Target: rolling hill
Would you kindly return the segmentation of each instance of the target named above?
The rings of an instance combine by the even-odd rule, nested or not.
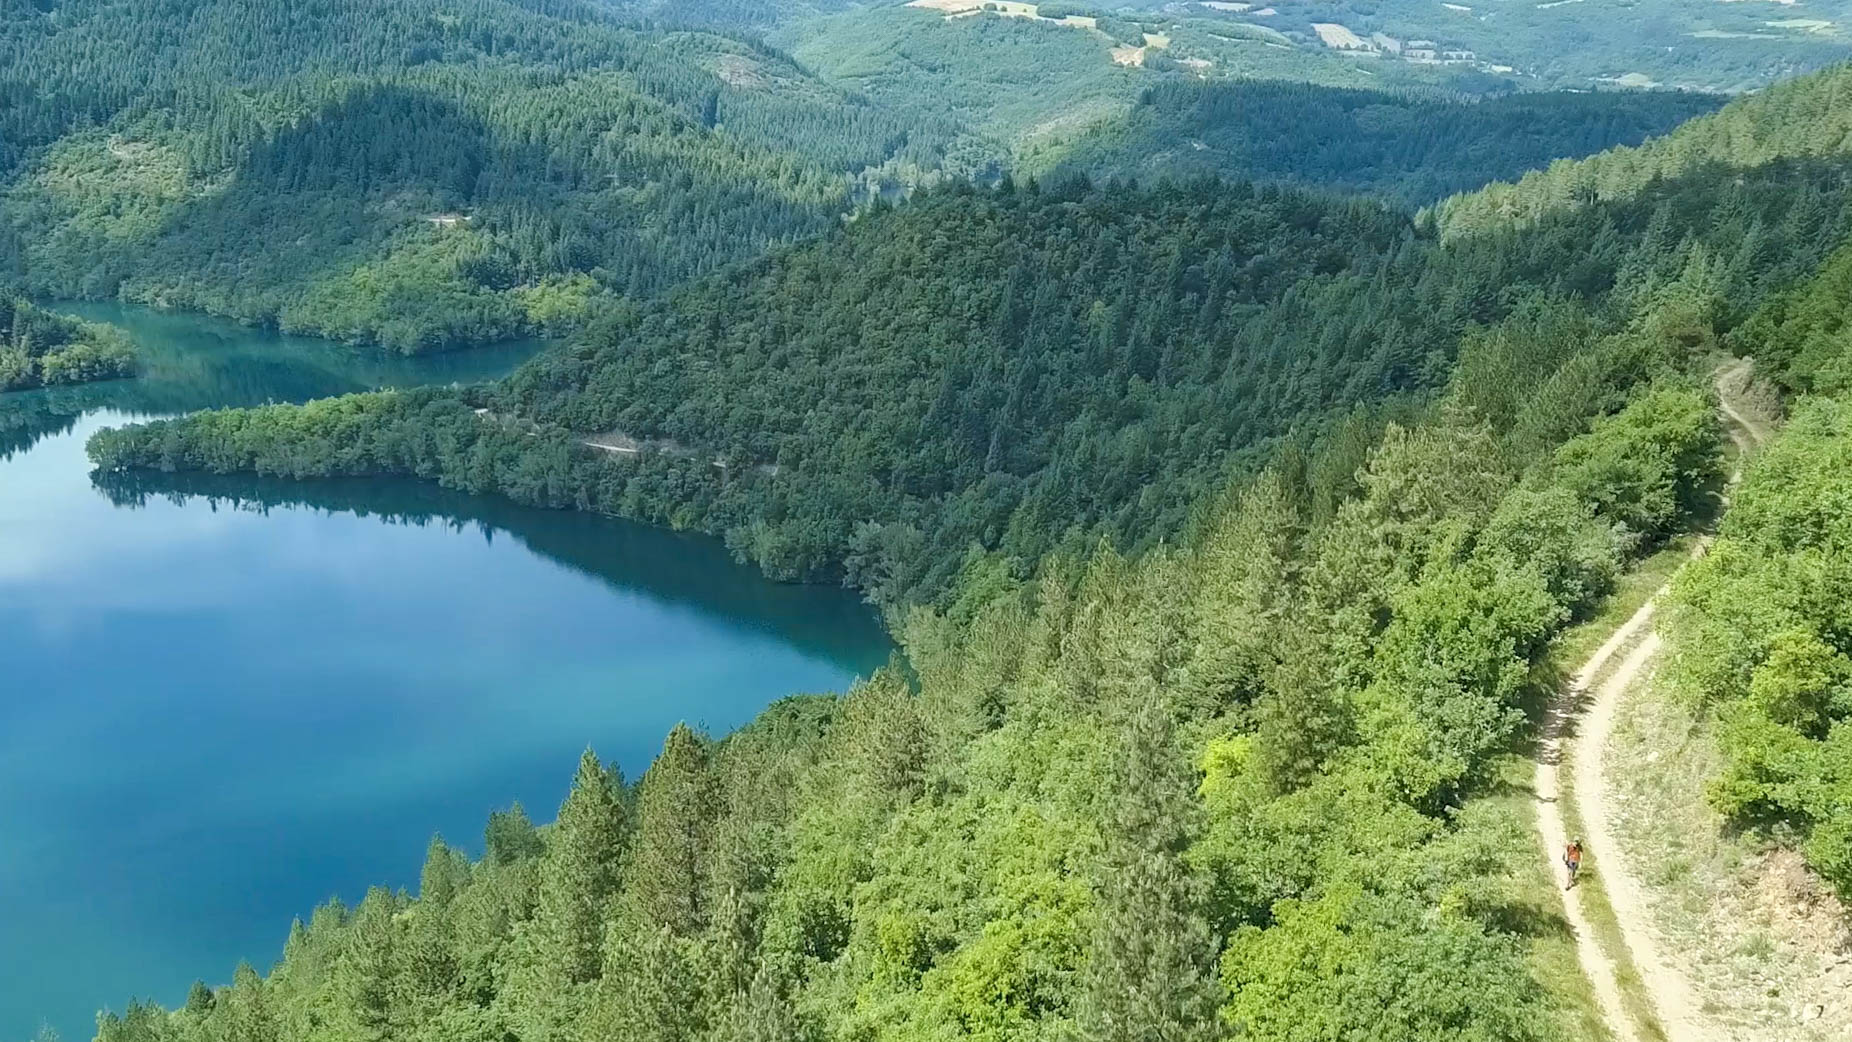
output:
[[[0,27],[0,170],[0,270],[37,295],[103,296],[206,311],[418,352],[577,320],[598,294],[643,295],[830,225],[882,170],[937,166],[951,131],[924,120],[898,120],[809,76],[777,53],[729,37],[621,26],[597,8],[572,2],[358,3],[110,3],[69,0],[44,8],[29,3]]]

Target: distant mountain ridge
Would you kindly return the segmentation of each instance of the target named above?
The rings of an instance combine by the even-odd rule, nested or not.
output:
[[[826,231],[873,198],[894,198],[939,181],[1070,170],[1274,179],[1421,201],[1555,155],[1572,155],[1662,130],[1708,103],[1679,95],[1612,95],[1421,109],[1399,94],[1331,94],[1275,84],[1192,84],[1202,68],[1162,57],[1187,49],[1188,32],[1139,49],[1139,63],[1120,64],[1113,49],[1164,26],[1117,18],[1105,30],[985,11],[732,5],[658,7],[557,0],[321,0],[310,5],[273,0],[10,0],[0,24],[0,281],[43,297],[118,297],[415,353],[583,326],[597,315]],[[1365,83],[1357,66],[1242,37],[1243,59],[1224,69]],[[1288,120],[1303,130],[1289,150],[1266,140],[1266,121]],[[800,61],[758,40],[766,26]]]
[[[1127,115],[1084,136],[1067,149],[1056,169],[1085,172],[1094,177],[1181,178],[1206,175],[1280,181],[1390,198],[1416,206],[1537,168],[1565,156],[1584,156],[1665,133],[1687,120],[1713,111],[1728,99],[1719,96],[1679,92],[1548,92],[1511,94],[1481,99],[1412,91],[1361,90],[1276,81],[1242,81],[1228,83],[1174,82],[1148,88]]]
[[[1741,169],[1782,161],[1833,159],[1852,153],[1852,65],[1845,65],[1788,82],[1736,101],[1717,113],[1698,118],[1664,136],[1635,147],[1617,148],[1579,160],[1562,159],[1511,182],[1496,183],[1446,199],[1434,207],[1434,219],[1444,237],[1464,236],[1491,228],[1533,222],[1552,213],[1594,201],[1624,199],[1637,195],[1656,182],[1680,177],[1706,168]]]
[[[639,296],[827,226],[850,206],[864,172],[935,165],[950,131],[885,115],[855,96],[819,83],[774,51],[730,37],[620,25],[599,8],[566,0],[469,0],[443,7],[417,0],[176,4],[163,0],[64,0],[53,9],[0,24],[0,139],[16,143],[0,160],[11,173],[0,211],[0,271],[37,294],[107,296],[207,311],[416,352],[573,321],[600,292]]]

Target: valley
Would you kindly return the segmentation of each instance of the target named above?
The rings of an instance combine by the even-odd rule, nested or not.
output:
[[[1837,1037],[1852,894],[1852,636],[1852,469],[1852,77],[1842,3],[1125,3],[789,0],[0,0],[0,648],[7,663],[0,755],[0,1037],[128,1042],[1037,1042],[1525,1042]],[[1568,889],[1557,858],[1579,836],[1588,857]]]

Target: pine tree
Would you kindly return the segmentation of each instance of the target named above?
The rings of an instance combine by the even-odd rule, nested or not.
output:
[[[299,960],[305,957],[308,946],[308,931],[301,919],[296,917],[292,923],[284,945],[283,958],[285,963]]]
[[[915,700],[904,679],[895,671],[883,670],[851,692],[844,702],[842,727],[850,739],[853,759],[879,797],[905,802],[917,794],[923,778],[928,737]]]
[[[494,864],[509,864],[526,858],[537,857],[546,849],[521,804],[517,802],[507,812],[497,811],[491,813],[485,832],[485,837],[488,860]]]
[[[700,977],[686,949],[686,943],[665,929],[613,940],[614,950],[610,975],[602,985],[604,1000],[595,1019],[596,1034],[629,1042],[691,1042],[701,1034],[706,1012],[701,1000]]]
[[[461,853],[448,846],[440,836],[434,836],[427,851],[427,857],[421,873],[419,896],[421,904],[446,907],[469,880],[469,862]]]
[[[537,864],[527,861],[505,866],[483,865],[475,882],[451,905],[450,920],[458,963],[459,993],[474,1004],[487,1005],[503,989],[519,961],[513,955],[517,925],[530,921],[534,906]]]
[[[716,817],[717,789],[710,768],[707,742],[685,725],[678,724],[670,733],[659,756],[642,780],[637,807],[637,832],[626,879],[626,903],[635,927],[645,936],[663,928],[678,938],[695,936],[704,925],[703,872],[712,824]]]
[[[751,979],[754,939],[751,909],[746,900],[736,889],[729,887],[720,894],[711,911],[712,923],[703,938],[702,966],[705,990],[711,1003],[717,1006],[724,1006],[746,991]]]
[[[399,925],[396,920],[400,902],[390,893],[375,886],[356,911],[346,933],[344,949],[334,969],[331,982],[335,1017],[346,1038],[366,1042],[379,1042],[392,1037],[395,1020],[406,1012],[395,1002],[400,990],[396,972]]]
[[[796,1042],[806,1036],[787,984],[769,964],[761,962],[745,992],[736,996],[730,1006],[724,1008],[717,1023],[709,1036],[715,1042]]]
[[[1225,710],[1230,704],[1251,702],[1259,693],[1278,656],[1277,633],[1286,595],[1295,579],[1294,551],[1299,522],[1278,474],[1267,473],[1230,503],[1208,530],[1195,571],[1195,592],[1188,610],[1185,641],[1193,653],[1181,694],[1191,710],[1206,716]]]
[[[540,967],[550,979],[562,983],[585,983],[598,978],[603,962],[602,948],[607,907],[618,890],[627,823],[625,809],[613,778],[590,748],[582,756],[572,790],[561,807],[540,868],[537,906],[533,923]]]
[[[1338,752],[1348,740],[1353,723],[1345,689],[1333,681],[1328,662],[1335,654],[1330,646],[1303,634],[1287,634],[1279,665],[1272,672],[1266,689],[1254,704],[1256,766],[1270,793],[1283,795],[1311,782],[1322,770],[1328,758]]]
[[[414,1019],[422,1021],[435,1007],[453,993],[460,984],[460,960],[452,918],[452,905],[469,882],[469,862],[458,852],[448,847],[438,836],[433,838],[421,877],[419,902],[410,911],[411,919],[405,942],[403,1001],[412,1005]]]
[[[275,1042],[278,1032],[277,1018],[266,993],[265,983],[248,963],[241,963],[234,973],[232,987],[221,992],[217,998],[218,1014],[215,1018],[219,1038],[226,1042]]]
[[[1201,911],[1203,889],[1183,861],[1192,809],[1191,780],[1176,750],[1170,713],[1162,697],[1153,692],[1140,704],[1126,726],[1110,821],[1104,832],[1111,838],[1078,1017],[1081,1036],[1091,1042],[1204,1042],[1215,1037],[1217,993],[1212,967],[1217,946]]]

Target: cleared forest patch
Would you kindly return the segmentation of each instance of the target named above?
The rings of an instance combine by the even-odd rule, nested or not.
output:
[[[988,13],[1006,17],[1024,18],[1091,30],[1097,27],[1097,17],[1071,14],[1058,18],[1049,18],[1041,15],[1038,5],[1017,0],[911,0],[906,6],[941,11],[949,19],[975,16]]]

